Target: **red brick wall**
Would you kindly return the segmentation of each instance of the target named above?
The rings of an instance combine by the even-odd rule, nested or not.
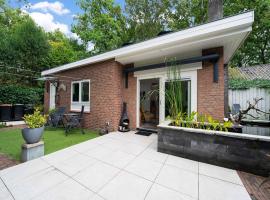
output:
[[[130,73],[128,79],[128,88],[125,88],[125,84],[123,84],[123,101],[126,102],[127,102],[127,106],[128,116],[130,120],[130,125],[131,129],[135,129],[136,127],[136,117],[137,109],[136,111],[137,89],[137,78],[133,76],[135,75],[132,73]],[[128,67],[132,67],[130,64],[129,66],[125,66]]]
[[[104,127],[105,123],[109,121],[110,123],[110,130],[113,131],[117,130],[121,114],[123,101],[127,102],[127,107],[128,113],[131,123],[131,128],[136,128],[136,80],[131,74],[129,80],[129,87],[127,90],[124,84],[123,67],[121,64],[113,60],[106,61],[66,71],[56,74],[66,86],[66,91],[62,90],[58,91],[58,97],[57,106],[67,106],[68,112],[70,109],[71,81],[86,79],[91,79],[90,88],[90,112],[85,114],[84,126],[87,128],[94,129]],[[44,97],[45,101],[44,105],[46,111],[48,111],[49,103],[49,89],[47,93],[46,88]],[[67,77],[72,77],[72,79]]]
[[[62,90],[58,91],[59,97],[57,102],[57,106],[67,106],[68,111],[70,110],[71,92],[71,81],[81,80],[86,79],[90,79],[90,112],[84,114],[84,127],[94,129],[104,127],[106,122],[110,122],[111,130],[117,130],[120,117],[122,102],[122,79],[121,81],[122,73],[122,66],[118,63],[113,60],[108,60],[108,61],[85,66],[70,70],[61,72],[56,75],[62,80],[62,81],[66,86],[66,91]],[[45,106],[48,107],[49,103],[49,99],[46,97],[50,94],[45,92]]]
[[[198,70],[198,85],[197,92],[198,90],[197,101],[197,108],[199,113],[206,114],[210,114],[213,118],[221,120],[224,118],[224,66],[223,47],[217,47],[219,48],[207,49],[202,51],[202,55],[206,55],[216,53],[218,53],[220,56],[218,63],[219,76],[218,83],[214,83],[213,80],[213,64],[210,62],[204,62],[201,70]]]

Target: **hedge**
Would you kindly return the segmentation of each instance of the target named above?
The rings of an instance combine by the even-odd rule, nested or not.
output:
[[[247,80],[243,79],[231,79],[229,82],[229,88],[233,90],[238,90],[252,88],[269,88],[270,90],[270,80],[262,79]]]
[[[40,88],[26,87],[15,85],[1,85],[0,88],[0,104],[32,104],[36,105],[43,104],[43,99],[44,89]]]

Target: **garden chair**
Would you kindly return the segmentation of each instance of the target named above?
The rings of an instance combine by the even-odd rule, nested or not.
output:
[[[54,113],[50,114],[48,124],[54,127],[58,127],[60,124],[64,125],[63,119],[65,111],[66,111],[66,107],[59,107]]]
[[[65,126],[65,133],[67,136],[69,131],[70,132],[72,128],[79,128],[81,129],[81,133],[84,134],[85,134],[83,128],[83,118],[84,110],[84,106],[82,106],[81,111],[79,115],[72,115],[67,122]]]

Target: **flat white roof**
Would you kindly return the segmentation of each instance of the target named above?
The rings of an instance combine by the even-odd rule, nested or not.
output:
[[[250,11],[245,13],[208,23],[172,33],[145,41],[127,46],[91,57],[44,71],[42,72],[42,76],[44,76],[79,67],[103,61],[110,59],[114,59],[122,64],[137,63],[137,67],[142,63],[157,62],[165,57],[173,56],[178,57],[192,57],[190,55],[196,55],[201,54],[201,49],[211,48],[220,46],[224,46],[224,60],[227,64],[236,51],[246,38],[252,29],[252,25],[254,21],[254,12]]]

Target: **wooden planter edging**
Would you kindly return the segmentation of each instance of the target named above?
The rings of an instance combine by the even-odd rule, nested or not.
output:
[[[269,176],[270,170],[270,137],[248,135],[236,133],[229,133],[217,131],[212,131],[197,129],[176,127],[165,125],[158,125],[158,151],[165,153],[190,159],[215,165],[248,172],[264,176]]]

